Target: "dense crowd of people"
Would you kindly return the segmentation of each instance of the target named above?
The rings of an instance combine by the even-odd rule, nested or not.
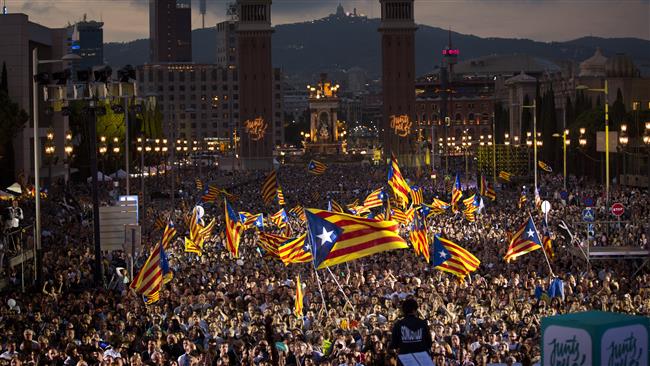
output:
[[[507,264],[503,258],[508,247],[508,237],[531,215],[539,225],[543,215],[535,206],[532,189],[528,188],[528,204],[519,209],[520,185],[505,184],[497,188],[497,201],[484,200],[485,205],[475,222],[469,222],[459,213],[446,212],[428,219],[428,234],[441,234],[474,254],[481,262],[479,269],[463,280],[439,270],[409,249],[381,253],[316,272],[311,264],[285,264],[259,250],[256,228],[244,231],[239,258],[232,258],[225,249],[223,202],[203,203],[206,221],[215,217],[217,224],[201,255],[184,252],[183,238],[189,230],[183,218],[200,200],[202,192],[195,188],[195,177],[237,196],[231,203],[234,210],[270,214],[281,208],[276,204],[264,205],[259,191],[264,172],[227,172],[203,169],[180,174],[174,208],[168,199],[151,199],[152,193],[169,191],[169,176],[152,177],[146,183],[143,248],[136,259],[136,273],[163,233],[154,223],[157,218],[172,218],[178,231],[167,253],[174,278],[164,286],[158,302],[149,306],[129,288],[129,257],[122,251],[103,253],[104,286],[96,286],[93,278],[92,219],[88,187],[53,187],[48,198],[44,200],[42,282],[21,292],[22,278],[34,272],[32,268],[9,267],[6,258],[3,265],[5,287],[0,296],[0,364],[23,365],[398,365],[398,351],[392,335],[393,324],[402,317],[402,304],[411,303],[409,310],[428,324],[431,345],[428,349],[436,365],[533,365],[540,361],[540,326],[542,317],[591,309],[650,315],[650,271],[631,261],[587,262],[580,249],[589,245],[632,246],[648,249],[650,198],[648,192],[629,188],[613,189],[610,201],[623,203],[627,210],[620,222],[596,225],[593,234],[588,234],[580,216],[587,199],[592,200],[598,220],[608,220],[602,186],[572,177],[564,194],[561,176],[543,175],[540,179],[540,196],[551,203],[548,221],[553,238],[554,257],[548,266],[541,249]],[[277,174],[289,208],[297,205],[325,209],[329,198],[346,204],[386,185],[386,166],[354,165],[331,165],[323,176],[311,176],[303,166],[281,166]],[[404,174],[423,190],[426,203],[436,197],[449,201],[449,180],[419,176],[415,170]],[[302,317],[294,314],[295,277],[299,275],[303,284],[304,306]],[[549,296],[543,293],[557,277],[565,284],[561,296]],[[288,220],[294,235],[305,231],[305,224],[292,214]],[[33,216],[32,200],[20,200],[26,225]],[[465,198],[476,191],[476,178],[466,183]],[[30,247],[33,239],[26,234],[20,245]],[[102,202],[108,204],[112,198],[103,191]],[[410,227],[402,226],[405,239]]]

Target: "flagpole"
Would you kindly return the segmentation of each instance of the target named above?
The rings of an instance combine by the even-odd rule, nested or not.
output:
[[[349,303],[353,310],[354,311],[356,312],[356,310],[354,306],[348,297],[345,293],[340,284],[333,273],[329,267],[327,267],[327,269],[334,280],[338,287],[340,292],[341,292],[348,303]]]
[[[542,251],[544,255],[544,257],[548,265],[550,273],[552,277],[555,277],[555,275],[553,271],[549,260],[545,250],[543,244],[540,239],[540,244],[542,247]],[[537,237],[541,239],[535,225],[534,221],[530,212],[529,210],[529,215],[530,219],[533,224],[533,228],[535,229],[535,233],[537,234]]]
[[[309,235],[310,244],[310,248],[312,253],[312,263],[314,271],[316,277],[319,290],[323,304],[323,307],[326,313],[326,316],[329,316],[325,299],[321,284],[321,281],[316,268],[315,261],[316,257],[314,247],[314,242],[308,219],[306,220],[307,226],[307,231]],[[305,214],[306,216],[306,211]]]

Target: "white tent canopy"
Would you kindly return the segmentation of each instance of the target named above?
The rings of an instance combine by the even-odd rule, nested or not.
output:
[[[127,175],[127,174],[124,170],[120,169],[114,173],[110,175],[110,177],[120,179],[126,179]]]
[[[6,188],[6,190],[14,193],[21,194],[22,194],[22,189],[19,183],[15,183],[10,186]]]
[[[97,174],[97,180],[101,182],[102,181],[111,181],[112,179],[110,176],[106,175],[100,171],[98,171]],[[92,176],[91,176],[87,178],[87,182],[91,182],[92,180]]]

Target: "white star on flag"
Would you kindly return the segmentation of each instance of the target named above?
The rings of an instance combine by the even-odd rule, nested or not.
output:
[[[527,233],[529,237],[529,238],[533,238],[534,236],[534,231],[531,229],[529,229],[529,231]]]
[[[334,232],[335,231],[327,231],[324,226],[321,234],[317,235],[317,236],[321,241],[321,245],[323,245],[327,243],[328,242],[333,242],[331,237]]]
[[[440,250],[439,255],[441,258],[446,258],[447,254],[443,251],[441,251]]]

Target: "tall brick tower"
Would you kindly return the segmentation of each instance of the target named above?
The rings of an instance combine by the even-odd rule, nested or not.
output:
[[[238,133],[240,137],[239,152],[246,168],[266,168],[271,166],[274,141],[273,136],[273,79],[274,75],[272,66],[271,39],[273,31],[271,24],[271,0],[237,0],[238,18],[237,32],[238,36],[238,54],[239,66],[238,70],[239,86],[239,122]]]
[[[383,103],[382,138],[385,156],[389,157],[392,152],[400,159],[400,165],[414,165],[417,146],[418,127],[415,116],[415,32],[417,28],[414,21],[414,0],[380,0],[381,8],[381,24],[379,30],[382,40],[382,79]]]

